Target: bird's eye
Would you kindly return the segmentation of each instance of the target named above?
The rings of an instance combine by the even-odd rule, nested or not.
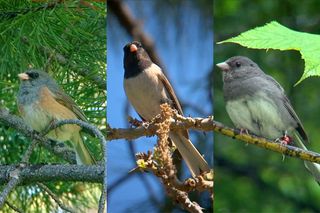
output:
[[[31,79],[35,79],[39,77],[39,73],[37,72],[27,72],[27,74]]]
[[[254,67],[254,65],[252,64],[249,65],[252,67]]]
[[[239,67],[237,68],[241,67],[241,63],[240,62],[236,62],[236,67]]]

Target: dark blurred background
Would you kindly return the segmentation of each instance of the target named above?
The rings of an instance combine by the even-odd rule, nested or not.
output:
[[[283,160],[283,155],[239,142],[221,135],[215,134],[215,196],[215,212],[320,212],[320,187],[314,180],[304,167],[303,162],[299,159],[287,157]],[[313,151],[320,152],[320,137],[319,133],[320,119],[319,78],[314,77],[305,80],[297,86],[293,86],[301,77],[304,67],[304,63],[298,51],[257,50],[249,49],[236,44],[215,45],[214,56],[215,63],[224,61],[230,57],[237,55],[247,56],[257,63],[266,73],[272,75],[284,88],[296,112],[299,116],[310,138],[310,144],[306,145]],[[236,0],[232,1],[214,1],[214,37],[215,43],[238,35],[243,32],[274,20],[292,29],[309,33],[320,34],[320,5],[318,0],[294,1]],[[220,121],[229,126],[233,126],[226,112],[222,91],[222,75],[216,67],[214,73],[214,111],[215,119]]]
[[[128,127],[127,115],[139,119],[139,117],[128,103],[123,88],[123,48],[125,44],[134,40],[142,41],[143,45],[156,63],[162,67],[175,90],[184,110],[185,115],[196,117],[204,117],[212,115],[212,95],[213,45],[212,16],[213,4],[212,0],[193,1],[189,0],[136,0],[112,1],[108,0],[107,31],[107,89],[108,93],[107,120],[111,127],[123,128]],[[108,212],[183,212],[166,194],[162,185],[156,177],[149,173],[128,173],[136,164],[134,154],[138,152],[146,152],[153,149],[157,138],[147,138],[143,137],[132,142],[121,140],[108,142]],[[191,139],[210,164],[213,164],[213,136],[210,132],[205,135],[201,132],[191,131]],[[194,193],[192,198],[205,208],[207,212],[212,212],[212,203],[207,193],[202,195]],[[190,177],[187,167],[182,165],[182,178]]]

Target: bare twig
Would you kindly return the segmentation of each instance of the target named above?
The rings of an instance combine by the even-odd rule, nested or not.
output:
[[[32,141],[22,158],[20,165],[14,170],[10,172],[9,176],[10,180],[3,190],[0,195],[0,208],[2,208],[6,200],[10,193],[21,181],[20,174],[21,172],[29,161],[30,155],[31,157],[32,152],[35,147],[37,143],[37,141],[36,140],[32,140]]]
[[[5,201],[5,203],[8,207],[9,205],[9,209],[10,208],[16,212],[21,213],[25,212],[15,206],[9,202],[7,201]]]
[[[43,146],[48,150],[58,156],[71,163],[75,163],[76,162],[75,155],[74,151],[72,150],[63,143],[59,143],[42,136],[42,134],[36,132],[27,125],[25,123],[21,118],[15,115],[10,114],[8,110],[3,108],[0,108],[0,123],[1,123],[6,126],[13,128],[25,136],[34,140],[40,141]]]
[[[203,208],[200,207],[198,203],[194,202],[192,202],[189,198],[187,193],[183,191],[181,191],[173,187],[170,187],[170,185],[165,185],[164,183],[167,193],[172,196],[170,197],[175,197],[177,202],[179,202],[182,207],[192,213],[202,213]]]
[[[69,207],[62,203],[60,199],[45,185],[42,183],[38,182],[37,185],[49,195],[58,205],[61,209],[66,211],[68,212],[75,213],[78,211],[76,211],[70,207]]]
[[[133,177],[134,177],[133,172],[129,172],[131,173],[126,173],[124,174],[115,181],[114,182],[109,184],[108,187],[108,193],[109,195],[112,194],[113,190],[115,189],[122,184],[129,180]]]
[[[52,147],[52,141],[42,136],[42,134],[37,133],[34,131],[22,121],[22,119],[14,115],[10,115],[10,113],[5,108],[0,108],[0,122],[6,125],[14,128],[18,131],[29,137],[33,138],[32,142],[25,153],[22,159],[22,162],[28,162],[33,149],[36,144],[36,141],[41,141],[45,146],[47,148],[57,153],[56,149]],[[29,182],[32,178],[30,176],[34,175],[27,172],[25,169],[17,168],[13,171],[14,176],[10,175],[10,180],[8,180],[6,176],[2,178],[3,182],[8,182],[7,186],[0,196],[0,207],[3,206],[5,200],[8,195],[11,191],[17,185],[21,182],[20,177],[23,174],[22,180],[25,181],[27,176]],[[88,129],[100,140],[102,149],[104,154],[104,159],[103,161],[105,164],[107,159],[105,155],[106,151],[106,141],[104,136],[97,127],[85,122],[78,120],[64,120],[62,121],[58,121],[52,124],[47,130],[47,131],[65,124],[76,124],[84,128]],[[55,171],[51,170],[50,169],[51,173],[39,174],[39,179],[32,177],[38,181],[46,181],[47,175],[53,180],[60,177],[57,170]],[[106,187],[106,181],[103,185],[103,192],[106,196],[107,185]],[[83,177],[83,174],[72,174],[78,177],[70,177],[72,178]],[[84,171],[89,172],[98,172],[96,171],[89,171],[85,169],[87,167],[83,167]],[[106,172],[103,168],[102,173],[102,177],[104,172],[106,176]],[[0,175],[4,174],[8,171],[0,172]],[[87,180],[82,181],[95,182],[94,180]],[[73,158],[75,152],[71,151]],[[98,182],[103,182],[102,179]],[[33,171],[35,175],[36,171]],[[26,177],[26,172],[28,174]],[[89,176],[93,174],[91,173]],[[92,175],[98,175],[97,174]]]
[[[237,141],[248,143],[276,152],[289,156],[294,157],[311,162],[320,163],[320,154],[311,151],[307,151],[293,146],[277,143],[275,141],[260,137],[247,133],[241,133],[240,135],[240,130],[231,128],[225,126],[219,122],[215,121],[212,116],[205,118],[198,118],[184,117],[180,115],[176,114],[174,116],[175,120],[172,120],[170,127],[171,131],[177,131],[183,129],[193,129],[201,131],[213,131],[227,136],[233,138],[238,139]],[[109,127],[107,137],[108,140],[112,140],[124,138],[125,139],[134,139],[138,138],[142,136],[152,136],[156,134],[157,129],[156,120],[155,122],[151,122],[146,125],[143,125],[136,128],[123,129],[119,128],[113,128],[115,129]]]
[[[21,182],[20,173],[20,168],[16,168],[16,169],[10,172],[8,176],[10,179],[6,186],[3,190],[0,195],[0,208],[1,210],[5,202],[7,197],[16,186]]]
[[[32,140],[30,146],[29,144],[28,148],[24,154],[21,160],[22,163],[28,163],[32,153],[38,142],[37,140]]]
[[[102,192],[100,196],[98,209],[98,213],[102,213],[107,212],[107,207],[106,203],[107,197],[107,192],[104,190],[102,190]]]

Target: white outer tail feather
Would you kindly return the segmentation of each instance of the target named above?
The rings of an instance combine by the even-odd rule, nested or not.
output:
[[[305,166],[313,176],[318,183],[320,184],[320,164],[311,162],[309,161],[304,161],[304,164]],[[307,151],[309,150],[305,147],[305,146],[298,134],[299,133],[295,132],[294,133],[296,140],[297,145],[301,148]]]

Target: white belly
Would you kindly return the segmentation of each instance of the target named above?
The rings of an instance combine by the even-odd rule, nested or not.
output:
[[[257,94],[255,98],[249,97],[244,98],[233,101],[227,101],[226,108],[228,113],[235,126],[239,128],[243,128],[248,130],[254,133],[254,134],[266,137],[270,139],[275,139],[283,136],[285,131],[290,131],[293,129],[285,123],[281,118],[280,113],[277,109],[276,105],[270,100],[267,101],[267,97],[261,97]]]
[[[125,79],[124,84],[125,91],[128,98],[130,102],[140,116],[146,120],[150,120],[151,119],[160,113],[160,104],[164,101],[168,99],[165,89],[163,86],[162,82],[159,81],[154,72],[156,69],[156,72],[161,72],[159,67],[153,64],[152,66],[137,76],[127,79]]]
[[[23,107],[23,118],[26,123],[33,129],[39,132],[41,132],[45,130],[45,129],[49,127],[50,123],[56,120],[61,120],[62,118],[57,117],[53,117],[48,113],[38,106],[38,104],[30,104],[32,105],[27,105]],[[49,132],[46,136],[51,139],[61,141],[66,141],[71,139],[74,132],[79,132],[80,128],[76,126],[72,125],[64,125],[59,127],[58,127]]]
[[[52,119],[48,114],[39,107],[38,106],[37,102],[36,104],[32,104],[24,106],[23,109],[23,118],[26,123],[35,130],[40,132],[47,128]]]

